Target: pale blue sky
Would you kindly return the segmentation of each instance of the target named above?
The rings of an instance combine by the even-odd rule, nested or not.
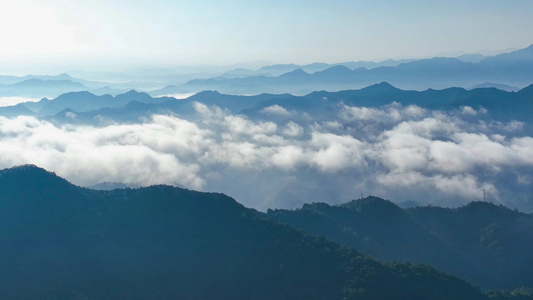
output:
[[[442,1],[432,0],[348,1],[280,0],[260,1],[219,1],[117,0],[113,1],[83,0],[17,0],[0,4],[0,35],[3,40],[0,49],[0,65],[8,70],[18,66],[31,65],[35,68],[56,65],[66,68],[108,68],[141,65],[180,65],[213,64],[222,65],[259,60],[266,60],[278,63],[296,63],[356,61],[361,60],[381,60],[389,58],[416,58],[521,48],[533,44],[533,0],[454,0]]]

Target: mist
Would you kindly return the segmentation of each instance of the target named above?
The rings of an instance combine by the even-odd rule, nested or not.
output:
[[[102,126],[63,124],[27,116],[11,118],[0,117],[0,168],[31,163],[52,171],[78,185],[89,186],[103,182],[118,182],[134,185],[168,184],[197,190],[223,192],[245,205],[261,210],[269,208],[294,208],[310,202],[341,203],[365,195],[377,195],[398,202],[411,200],[424,205],[455,206],[481,199],[528,211],[532,211],[530,186],[533,180],[533,138],[520,121],[486,122],[487,109],[466,107],[450,111],[430,110],[413,105],[405,106],[394,102],[378,108],[371,108],[340,105],[329,119],[316,121],[302,113],[288,110],[277,105],[262,109],[265,120],[232,113],[216,106],[194,103],[194,114],[186,118],[171,114],[155,114],[133,123],[106,123]]]

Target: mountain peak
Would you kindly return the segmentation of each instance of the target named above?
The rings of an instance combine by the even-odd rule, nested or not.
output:
[[[495,64],[499,65],[514,64],[522,64],[524,63],[529,64],[533,62],[533,44],[522,49],[489,57],[481,61],[480,63],[485,64]]]
[[[342,65],[335,65],[333,66],[328,68],[321,72],[328,71],[328,70],[331,71],[352,71],[349,67]]]
[[[481,201],[473,201],[462,207],[458,208],[460,210],[476,212],[480,212],[482,211],[489,212],[510,211],[512,211],[510,209],[502,206],[501,205],[499,206],[491,202]]]
[[[125,93],[115,96],[115,99],[119,100],[123,99],[134,100],[143,100],[148,101],[152,99],[153,99],[150,95],[144,92],[139,92],[133,89]]]
[[[384,92],[393,92],[398,91],[400,90],[387,82],[384,81],[379,83],[374,84],[362,89],[362,90],[367,91],[383,93]]]
[[[58,75],[55,77],[57,78],[69,80],[75,79],[67,73],[62,73]]]
[[[344,207],[361,212],[373,214],[380,214],[384,213],[386,214],[392,212],[396,213],[402,211],[402,209],[392,202],[378,197],[373,196],[369,196],[362,199],[353,200],[349,202],[341,205]]]
[[[19,188],[24,185],[27,189],[32,188],[41,189],[52,186],[57,187],[61,186],[65,187],[70,185],[70,183],[64,179],[58,176],[54,172],[50,172],[33,164],[25,164],[27,165],[22,165],[0,170],[0,190],[2,194],[14,188]]]
[[[9,168],[8,168],[1,170],[0,171],[0,176],[6,174],[14,173],[19,172],[31,171],[35,170],[36,171],[49,172],[44,169],[39,167],[34,164],[23,164],[25,165],[20,165]]]
[[[533,84],[530,84],[530,85],[519,90],[518,93],[523,94],[528,94],[533,95]]]
[[[125,93],[121,94],[122,95],[134,95],[141,94],[141,93],[133,89]]]
[[[116,97],[135,97],[139,96],[146,97],[150,97],[147,93],[143,92],[139,92],[133,89],[125,93],[117,95]]]
[[[197,95],[221,95],[221,93],[215,90],[205,90],[203,91],[202,91],[196,94]]]
[[[94,94],[90,92],[86,91],[72,91],[74,92],[70,92],[62,94],[54,99],[54,101],[59,101],[63,99],[68,99],[73,98],[78,99],[90,97],[99,97]]]
[[[292,77],[303,76],[310,75],[310,74],[306,72],[301,68],[298,68],[292,71],[281,75],[280,77]]]
[[[529,46],[522,49],[520,49],[509,53],[526,53],[533,54],[533,44],[529,45]]]
[[[1,170],[0,171],[0,177],[10,176],[27,175],[49,176],[53,176],[57,177],[54,172],[50,172],[44,169],[33,164],[26,164],[22,165],[12,167]]]
[[[330,67],[322,71],[317,72],[314,74],[328,75],[330,75],[345,76],[353,73],[353,71],[349,68],[343,65],[336,65],[331,67]]]
[[[204,90],[189,97],[186,99],[192,100],[201,101],[204,99],[210,99],[215,98],[215,99],[223,95],[219,92],[215,90]]]

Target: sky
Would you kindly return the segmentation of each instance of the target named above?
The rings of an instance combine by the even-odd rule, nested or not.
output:
[[[3,40],[0,49],[0,65],[5,72],[25,69],[40,71],[74,68],[97,69],[109,69],[139,66],[223,65],[260,61],[275,63],[291,63],[334,62],[367,60],[376,61],[392,58],[414,58],[457,55],[468,53],[496,53],[509,49],[524,48],[533,43],[533,22],[533,0],[490,0],[444,1],[432,0],[346,1],[342,0],[332,1],[297,0],[293,1],[242,1],[234,0],[222,1],[116,0],[112,1],[20,0],[0,3],[0,35]]]

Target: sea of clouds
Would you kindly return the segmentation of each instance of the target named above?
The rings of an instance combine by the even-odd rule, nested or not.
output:
[[[447,112],[424,109],[417,106],[405,106],[395,103],[378,108],[353,107],[339,104],[335,116],[319,122],[277,105],[261,110],[262,118],[253,119],[212,106],[194,103],[196,114],[188,119],[172,115],[153,115],[135,123],[107,123],[101,126],[60,124],[28,116],[12,118],[0,117],[0,168],[31,163],[52,171],[77,185],[88,186],[103,182],[119,182],[138,185],[169,184],[197,190],[223,192],[247,206],[263,210],[270,208],[294,208],[309,202],[339,203],[371,194],[399,202],[411,200],[423,204],[454,206],[482,199],[533,212],[533,138],[524,123],[516,121],[497,122],[486,119],[487,110],[467,107]],[[273,121],[272,114],[281,117]]]

